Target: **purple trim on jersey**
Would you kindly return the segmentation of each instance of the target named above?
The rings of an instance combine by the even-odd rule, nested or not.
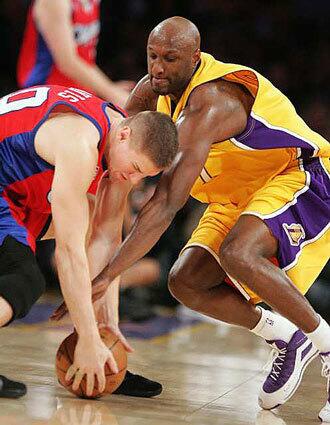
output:
[[[281,268],[284,268],[292,263],[301,249],[302,244],[317,237],[329,224],[330,220],[330,180],[320,163],[319,158],[314,158],[303,168],[310,173],[310,185],[308,190],[298,196],[296,203],[278,215],[264,220],[265,222],[279,242],[279,248],[278,259]],[[293,225],[298,225],[295,235],[298,235],[298,239],[294,243],[288,234],[291,227],[294,233]],[[299,238],[299,226],[302,226],[303,231]]]
[[[234,138],[239,142],[253,149],[264,149],[287,148],[299,148],[303,149],[302,156],[305,157],[309,157],[313,155],[315,150],[313,146],[297,136],[290,134],[283,129],[273,129],[267,126],[263,123],[250,115],[247,123],[246,130],[241,134]]]
[[[9,235],[13,237],[18,241],[24,244],[29,246],[27,229],[23,226],[18,223],[12,215],[7,201],[3,198],[2,193],[4,191],[0,191],[0,245],[2,245],[5,238]]]
[[[52,56],[41,34],[38,32],[37,47],[37,51],[35,63],[26,80],[23,85],[23,88],[25,88],[37,85],[41,85],[45,84],[51,71],[52,67],[54,63]]]
[[[71,109],[78,114],[83,116],[89,120],[94,124],[98,131],[100,135],[100,140],[102,140],[104,136],[103,133],[102,128],[96,119],[72,105],[71,103],[64,101],[57,101],[59,102],[55,102],[47,112],[43,119],[35,126],[32,132],[34,138],[36,133],[41,126],[48,118],[53,109],[60,105],[64,105],[70,107],[70,110]]]
[[[17,181],[21,181],[32,175],[42,172],[49,169],[55,169],[52,165],[43,160],[36,152],[33,140],[34,139],[33,132],[26,132],[19,134],[7,138],[0,142],[0,157],[2,165],[0,171],[0,184],[5,187]]]

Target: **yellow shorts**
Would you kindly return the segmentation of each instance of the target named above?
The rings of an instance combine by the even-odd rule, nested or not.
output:
[[[240,208],[234,205],[226,204],[210,203],[193,234],[183,249],[193,246],[199,246],[205,249],[220,263],[218,253],[223,240],[242,214],[250,214],[261,218],[278,240],[279,246],[277,259],[280,267],[302,293],[306,293],[330,258],[330,167],[328,159],[313,158],[308,164],[301,165],[301,169],[294,168],[286,170],[274,178],[254,194],[246,204]],[[262,301],[245,283],[239,282],[229,276],[236,287],[244,297],[254,303]]]

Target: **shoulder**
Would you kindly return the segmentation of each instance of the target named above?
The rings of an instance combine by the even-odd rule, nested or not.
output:
[[[245,88],[245,87],[236,83],[229,82],[222,79],[211,81],[200,85],[195,88],[190,95],[187,105],[189,108],[196,109],[213,107],[223,111],[224,112],[233,113],[241,111],[249,114],[252,108],[253,102],[254,100],[252,96]]]
[[[68,159],[73,158],[79,158],[80,161],[96,161],[98,153],[97,147],[99,140],[99,133],[94,124],[84,117],[74,113],[67,112],[52,114],[48,120],[47,119],[38,130],[35,137],[35,146],[38,154],[47,161],[55,165],[58,158]]]
[[[51,114],[49,119],[45,122],[55,127],[62,130],[60,134],[68,134],[76,136],[73,138],[83,137],[83,139],[99,139],[99,133],[94,123],[89,119],[82,115],[78,113],[70,112],[65,112],[61,113],[57,113]]]
[[[125,110],[127,111],[129,115],[133,115],[139,112],[146,110],[151,110],[155,111],[157,109],[157,105],[158,95],[152,90],[148,74],[139,81],[130,95],[128,100],[125,106]]]

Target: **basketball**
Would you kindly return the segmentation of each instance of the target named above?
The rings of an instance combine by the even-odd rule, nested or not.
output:
[[[68,384],[65,380],[65,376],[68,369],[73,364],[74,352],[78,336],[76,332],[71,333],[68,337],[65,338],[58,349],[56,356],[56,371],[59,383],[72,393],[81,398],[98,398],[111,393],[119,387],[125,376],[127,365],[127,355],[125,349],[117,336],[110,332],[109,330],[101,329],[100,332],[101,337],[106,346],[110,349],[117,363],[119,372],[116,374],[112,372],[107,364],[105,366],[105,371],[106,383],[104,392],[100,394],[96,377],[95,380],[93,392],[91,396],[86,396],[86,375],[82,380],[79,388],[74,392],[71,386],[73,384]]]

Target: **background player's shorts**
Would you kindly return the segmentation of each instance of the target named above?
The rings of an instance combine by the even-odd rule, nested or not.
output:
[[[261,218],[271,231],[278,241],[278,265],[304,295],[313,283],[329,259],[330,255],[330,168],[329,159],[312,158],[307,164],[301,164],[301,169],[291,168],[276,176],[263,187],[255,193],[244,208],[240,209],[230,204],[223,205],[215,203],[209,205],[187,244],[183,249],[193,246],[200,246],[207,250],[220,263],[218,253],[223,240],[242,214],[250,214]],[[245,297],[255,303],[260,302],[260,298],[244,284],[231,278],[234,285]]]

